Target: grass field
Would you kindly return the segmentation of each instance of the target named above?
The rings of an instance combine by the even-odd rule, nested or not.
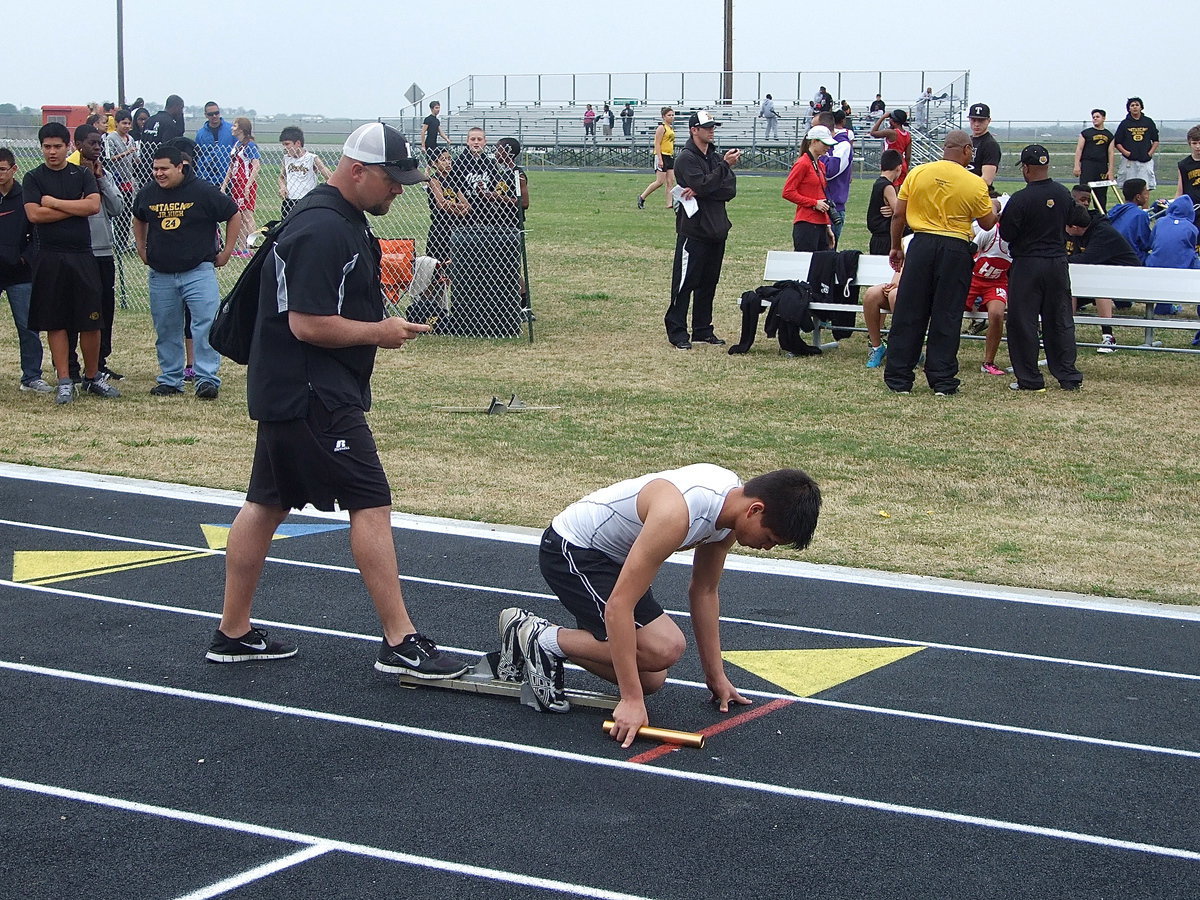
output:
[[[713,461],[748,476],[783,466],[803,467],[821,482],[826,497],[822,520],[805,560],[945,577],[1183,603],[1200,599],[1196,526],[1200,489],[1200,358],[1126,351],[1106,357],[1081,349],[1084,391],[1014,394],[1005,379],[978,374],[983,343],[963,341],[961,395],[938,399],[921,385],[907,398],[886,392],[878,372],[864,369],[865,339],[858,334],[819,358],[785,359],[761,333],[750,355],[730,356],[720,347],[678,352],[666,343],[662,324],[675,234],[660,190],[640,213],[633,202],[649,175],[532,171],[529,236],[536,342],[427,338],[379,356],[371,418],[400,511],[538,527],[582,493],[620,478],[695,461]],[[16,341],[10,328],[0,338],[0,362],[11,375],[2,393],[5,418],[0,460],[245,490],[254,433],[244,411],[244,369],[227,363],[219,402],[149,397],[156,369],[149,315],[128,310],[119,313],[112,366],[129,374],[117,403],[86,398],[59,410],[44,397],[16,392]],[[743,177],[729,213],[734,221],[715,316],[718,334],[736,339],[740,318],[735,302],[742,292],[759,286],[766,249],[789,249],[792,206],[779,198],[779,177]],[[514,392],[529,403],[562,406],[556,411],[494,417],[434,412],[436,405],[479,405]],[[853,191],[844,245],[865,248],[864,207],[870,181],[862,180]],[[394,216],[415,215],[425,200],[407,195]],[[1082,329],[1080,339],[1097,340],[1095,329]],[[1166,337],[1181,346],[1190,334]]]

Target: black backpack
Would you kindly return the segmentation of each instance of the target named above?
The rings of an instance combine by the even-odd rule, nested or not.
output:
[[[209,344],[220,354],[241,365],[248,365],[258,312],[261,273],[281,233],[297,215],[310,209],[324,208],[342,212],[331,204],[323,203],[318,194],[308,202],[294,207],[285,221],[268,223],[263,241],[238,277],[233,286],[222,300],[212,322],[209,333]]]

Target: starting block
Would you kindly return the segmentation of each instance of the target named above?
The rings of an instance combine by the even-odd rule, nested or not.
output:
[[[510,412],[544,411],[560,409],[560,406],[528,406],[513,393],[507,404],[494,395],[488,405],[481,407],[466,407],[446,406],[434,407],[435,411],[462,413],[481,413],[489,415],[504,414]]]
[[[485,656],[464,675],[453,679],[422,679],[407,675],[398,676],[402,686],[408,688],[429,687],[518,698],[523,705],[542,710],[528,684],[501,680],[496,678],[496,669],[499,658],[499,651],[493,651]],[[621,698],[614,695],[585,690],[567,689],[564,694],[572,705],[613,710]]]

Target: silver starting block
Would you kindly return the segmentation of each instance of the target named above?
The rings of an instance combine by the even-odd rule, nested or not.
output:
[[[513,682],[497,679],[495,674],[500,651],[493,651],[482,658],[465,675],[452,679],[422,679],[408,675],[398,675],[401,686],[408,688],[429,687],[468,692],[512,697],[517,698],[522,704],[541,711],[529,685],[524,682]],[[614,709],[619,701],[619,696],[586,690],[567,689],[565,693],[570,704],[594,708]]]

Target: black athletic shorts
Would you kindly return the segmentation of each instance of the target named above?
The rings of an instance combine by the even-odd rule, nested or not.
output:
[[[605,606],[623,566],[600,551],[580,547],[569,543],[550,526],[543,534],[540,545],[539,564],[544,579],[566,608],[574,615],[578,627],[589,632],[599,640],[608,640],[604,618]],[[654,597],[649,588],[636,604],[634,611],[635,626],[639,627],[649,624],[665,613]]]
[[[670,154],[661,154],[662,164],[662,172],[673,170],[674,166],[674,156]]]
[[[317,509],[331,511],[338,507],[343,510],[367,509],[391,505],[390,488],[378,456],[376,445],[361,408],[349,407],[327,410],[314,393],[310,394],[308,418],[277,422],[259,422],[255,453],[247,498],[251,502],[274,507],[299,509],[310,503]]]
[[[87,332],[100,330],[104,324],[101,303],[103,290],[97,265],[92,253],[64,252],[43,250],[37,253],[33,267],[31,303],[28,323],[31,330],[37,332],[62,330],[76,332]]]

